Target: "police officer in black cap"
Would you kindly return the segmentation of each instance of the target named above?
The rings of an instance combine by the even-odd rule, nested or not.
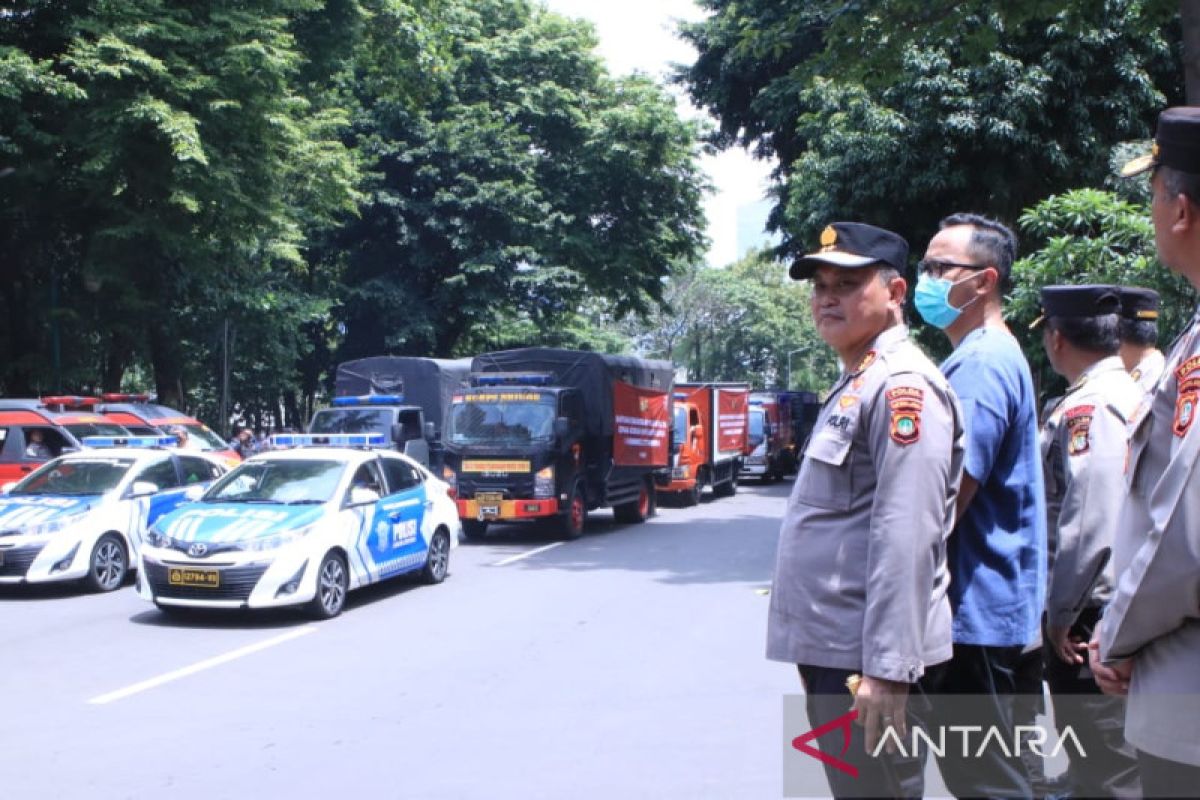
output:
[[[1200,409],[1200,317],[1198,313],[1168,354],[1162,376],[1130,422],[1126,474],[1128,490],[1113,549],[1118,582],[1100,623],[1093,672],[1105,691],[1128,694],[1125,735],[1137,749],[1145,796],[1194,795],[1200,780],[1200,617],[1196,599],[1200,592],[1200,425],[1193,424]],[[1125,166],[1124,176],[1151,171],[1151,215],[1159,261],[1200,290],[1200,107],[1169,108],[1160,115],[1152,153]]]
[[[1142,395],[1118,356],[1121,301],[1118,287],[1098,285],[1044,287],[1041,294],[1043,316],[1033,324],[1042,328],[1043,345],[1052,368],[1069,382],[1068,389],[1049,414],[1041,433],[1050,556],[1049,584],[1046,606],[1046,678],[1055,706],[1055,723],[1061,731],[1069,724],[1082,743],[1086,760],[1073,753],[1067,775],[1071,797],[1136,796],[1140,794],[1136,756],[1123,737],[1124,707],[1117,698],[1096,697],[1083,703],[1079,695],[1101,695],[1088,667],[1087,648],[1102,607],[1113,592],[1113,571],[1109,561],[1124,494],[1125,428]]]
[[[1131,376],[1144,393],[1151,391],[1165,367],[1165,356],[1157,347],[1160,296],[1155,290],[1140,287],[1119,286],[1121,306],[1120,337],[1121,341],[1120,356]]]
[[[782,523],[768,622],[767,658],[797,665],[806,690],[809,722],[815,727],[844,715],[852,703],[859,717],[846,753],[834,735],[816,741],[859,771],[857,779],[827,765],[826,773],[833,796],[922,796],[923,768],[917,757],[869,758],[885,729],[905,730],[910,688],[952,656],[946,544],[952,525],[963,460],[961,411],[948,383],[934,364],[910,341],[903,319],[907,243],[894,233],[861,223],[834,223],[822,231],[819,250],[798,260],[790,269],[792,278],[812,280],[811,309],[819,336],[836,351],[845,367],[818,415]],[[847,689],[850,678],[861,679],[853,699]]]

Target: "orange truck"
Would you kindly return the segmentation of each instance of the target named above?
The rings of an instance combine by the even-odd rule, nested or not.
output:
[[[748,422],[750,387],[744,383],[678,383],[675,387],[675,397],[672,432],[672,458],[671,481],[659,490],[681,496],[687,505],[696,505],[707,488],[711,487],[712,497],[730,496],[736,493],[738,475],[748,448]]]
[[[740,478],[755,477],[766,483],[782,478],[796,469],[796,444],[793,439],[792,404],[787,393],[766,390],[752,393],[750,397],[748,443],[749,453],[743,462]]]

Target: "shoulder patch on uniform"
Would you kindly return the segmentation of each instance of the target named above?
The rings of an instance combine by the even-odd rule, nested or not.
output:
[[[920,434],[920,408],[912,409],[892,409],[890,428],[890,438],[898,444],[904,446],[912,444],[919,440]]]
[[[918,387],[900,386],[887,390],[885,395],[890,407],[894,409],[902,407],[915,407],[919,411],[923,405],[924,390]]]
[[[1183,437],[1187,432],[1195,419],[1197,402],[1199,395],[1194,385],[1190,387],[1181,386],[1177,398],[1173,426],[1174,436]]]
[[[1176,377],[1181,383],[1193,374],[1200,371],[1200,354],[1189,358],[1182,362],[1176,370]]]
[[[859,373],[865,370],[877,360],[878,356],[878,352],[872,349],[867,352],[854,368],[854,373]]]
[[[1063,415],[1066,428],[1068,456],[1076,456],[1088,452],[1090,448],[1090,439],[1089,432],[1095,409],[1094,405],[1080,405],[1066,410]]]

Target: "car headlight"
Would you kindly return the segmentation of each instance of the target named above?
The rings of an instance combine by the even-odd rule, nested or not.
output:
[[[316,527],[315,523],[305,526],[286,530],[272,535],[250,539],[237,543],[236,547],[242,551],[257,552],[272,550],[288,545],[303,538],[312,532]]]
[[[47,536],[57,533],[66,528],[83,521],[87,515],[86,511],[69,515],[57,517],[46,522],[31,526],[23,529],[22,533],[28,536],[36,537]]]
[[[164,533],[156,527],[152,527],[147,530],[145,537],[145,542],[150,546],[158,548],[168,548],[172,547],[173,542],[172,538]]]

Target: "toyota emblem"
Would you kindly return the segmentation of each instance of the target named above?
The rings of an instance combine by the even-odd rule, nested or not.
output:
[[[195,543],[190,545],[187,552],[189,556],[196,557],[202,557],[208,552],[208,548],[206,544],[202,543]]]

